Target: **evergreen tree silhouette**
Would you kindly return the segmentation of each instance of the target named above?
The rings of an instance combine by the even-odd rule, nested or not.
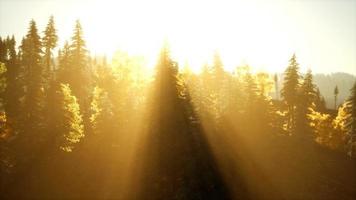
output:
[[[293,55],[289,62],[289,65],[286,70],[284,74],[284,78],[283,87],[281,91],[281,96],[287,107],[288,114],[287,125],[288,130],[291,134],[295,133],[296,123],[296,108],[298,100],[298,92],[300,84],[299,81],[300,76],[298,71],[299,69],[299,64],[297,63],[295,54],[293,54]]]
[[[42,141],[44,124],[43,123],[43,117],[44,95],[43,86],[44,88],[43,66],[41,62],[42,58],[41,42],[38,33],[35,21],[33,19],[30,23],[30,27],[28,32],[22,43],[21,47],[22,53],[22,63],[24,70],[24,84],[25,92],[23,102],[22,112],[23,122],[22,121],[23,128],[20,139],[22,140],[21,144],[22,148],[26,148],[25,152],[31,154],[35,154],[36,150],[38,151],[40,146],[39,142]],[[30,152],[29,149],[33,149]]]
[[[335,86],[334,91],[334,108],[336,111],[337,107],[337,100],[339,92],[339,90],[337,86]]]
[[[351,93],[349,98],[347,102],[347,111],[348,116],[346,120],[346,127],[348,139],[347,140],[347,151],[348,155],[352,158],[354,158],[356,153],[356,82],[351,89]]]
[[[315,89],[316,87],[313,83],[313,77],[310,69],[305,76],[304,75],[303,81],[298,91],[299,94],[297,107],[296,110],[296,124],[299,136],[301,136],[301,134],[305,134],[302,136],[307,136],[311,137],[310,120],[308,119],[308,115],[310,112],[309,108],[310,109],[313,105],[315,101],[316,97]]]
[[[58,39],[56,32],[54,21],[54,17],[52,15],[49,20],[46,28],[44,32],[44,36],[42,39],[42,43],[44,50],[44,62],[45,68],[44,68],[46,88],[46,90],[49,86],[50,79],[53,79],[54,68],[53,49],[56,47]]]
[[[20,98],[21,98],[23,94],[23,87],[22,83],[23,83],[21,75],[22,71],[18,56],[16,50],[16,43],[15,38],[13,35],[11,38],[9,37],[4,41],[6,45],[7,53],[5,62],[6,66],[6,71],[5,75],[6,83],[6,87],[4,92],[3,101],[5,113],[6,113],[7,123],[15,134],[19,131],[20,110],[21,106]]]
[[[141,185],[140,194],[138,199],[228,199],[227,190],[222,181],[215,163],[204,138],[201,128],[197,125],[197,118],[191,105],[189,94],[185,93],[184,85],[177,79],[178,65],[170,59],[168,48],[166,46],[162,49],[157,66],[155,80],[153,84],[153,95],[149,105],[151,107],[148,130],[147,143],[144,148],[145,155],[140,155],[144,158],[143,165],[143,171],[140,184]]]
[[[71,43],[69,46],[69,56],[70,72],[65,75],[67,77],[65,83],[68,83],[72,89],[74,95],[77,97],[83,113],[85,117],[88,112],[90,105],[89,96],[89,92],[91,89],[90,85],[91,71],[89,67],[88,52],[86,48],[86,44],[83,36],[83,32],[82,27],[78,19],[75,26],[73,35],[71,39]]]

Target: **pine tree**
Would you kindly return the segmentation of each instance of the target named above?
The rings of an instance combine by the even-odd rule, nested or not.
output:
[[[244,76],[244,89],[245,101],[244,116],[243,118],[244,122],[242,126],[245,128],[245,131],[256,132],[266,131],[270,127],[271,113],[271,105],[269,100],[266,95],[266,91],[268,91],[271,86],[267,79],[268,76],[265,74],[257,74],[257,76],[252,75],[248,70]],[[253,126],[258,122],[259,126]]]
[[[7,50],[6,41],[4,38],[3,40],[0,36],[0,62],[4,63],[5,62],[7,58],[6,59],[7,54]]]
[[[193,98],[199,102],[196,102],[197,108],[202,118],[205,118],[210,117],[211,111],[213,105],[214,97],[210,94],[212,93],[211,88],[212,78],[211,71],[208,66],[208,64],[204,64],[202,68],[202,71],[199,77],[199,81],[198,83],[199,85],[194,92],[196,98]]]
[[[62,109],[63,99],[62,95],[60,82],[54,79],[51,79],[49,83],[46,93],[44,110],[45,122],[45,132],[51,134],[47,134],[45,139],[46,139],[49,151],[50,153],[50,149],[56,151],[59,149],[59,145],[57,143],[58,137],[59,139],[62,133],[63,135],[62,128],[63,130],[61,120],[63,114]]]
[[[0,62],[0,103],[1,107],[4,103],[3,100],[4,102],[4,93],[6,89],[6,75],[7,69],[5,65],[5,64]],[[1,109],[3,109],[2,107]]]
[[[310,122],[308,118],[308,114],[310,113],[310,108],[315,105],[314,103],[316,98],[315,91],[315,86],[313,83],[313,77],[311,71],[312,70],[308,70],[307,74],[306,74],[300,87],[298,93],[299,91],[299,98],[296,110],[296,124],[299,136],[303,133],[305,137],[307,133],[307,136],[311,137]]]
[[[8,58],[6,62],[7,70],[5,75],[6,79],[6,88],[4,94],[4,104],[5,112],[7,116],[7,122],[11,129],[16,132],[19,130],[19,126],[18,122],[20,114],[20,110],[21,104],[20,99],[23,95],[23,89],[21,73],[22,72],[17,53],[16,52],[16,42],[14,36],[6,40],[6,44],[8,51]]]
[[[44,32],[44,36],[42,39],[42,43],[44,50],[45,70],[45,74],[47,83],[48,85],[49,79],[53,78],[53,73],[54,69],[53,62],[54,64],[52,53],[53,55],[52,50],[56,47],[58,39],[58,35],[57,37],[54,21],[54,17],[52,16],[51,16],[48,23],[46,28]]]
[[[73,151],[74,147],[76,143],[80,142],[80,139],[84,137],[83,121],[81,116],[80,111],[79,105],[75,96],[73,96],[69,85],[67,84],[61,84],[61,94],[62,98],[61,105],[60,109],[61,109],[60,115],[61,119],[58,121],[59,127],[61,131],[60,138],[60,148],[64,151],[69,152]]]
[[[43,124],[43,108],[44,102],[43,79],[43,65],[41,64],[42,54],[40,38],[37,31],[36,23],[32,20],[30,23],[30,27],[28,33],[21,46],[22,54],[22,64],[24,68],[24,76],[25,92],[23,109],[24,125],[24,129],[27,134],[28,139],[33,142],[36,140],[41,140],[40,136],[42,132]],[[38,145],[33,143],[29,145]]]
[[[12,177],[13,162],[12,159],[13,154],[10,148],[9,147],[10,130],[8,126],[7,125],[7,121],[6,116],[4,112],[0,112],[0,191],[5,192],[4,188],[9,184]],[[0,67],[4,64],[0,63]]]
[[[113,116],[113,105],[112,105],[108,96],[108,93],[102,89],[98,87],[95,87],[94,90],[93,95],[93,99],[91,103],[91,107],[92,113],[90,119],[92,125],[92,129],[94,133],[94,134],[103,135],[112,135],[113,127],[115,123]],[[109,141],[106,142],[110,142],[110,139]]]
[[[227,111],[225,115],[226,119],[234,119],[234,123],[241,127],[241,126],[244,122],[242,121],[245,119],[244,114],[245,110],[246,98],[245,91],[246,87],[240,87],[245,84],[244,83],[245,80],[242,80],[240,76],[235,71],[232,75],[228,76],[228,92],[227,96],[228,100]]]
[[[253,111],[256,105],[258,100],[258,96],[260,92],[255,79],[252,74],[248,71],[244,77],[244,92],[246,96],[246,106],[245,111],[255,113]]]
[[[315,141],[320,144],[325,146],[329,146],[330,148],[330,142],[331,136],[334,130],[332,122],[333,122],[333,119],[331,115],[322,113],[317,111],[312,108],[310,113],[308,115],[309,121],[310,119],[310,124],[315,135]]]
[[[334,91],[334,108],[336,111],[337,107],[337,99],[339,92],[338,88],[339,87],[335,86]]]
[[[89,76],[88,59],[87,52],[84,39],[83,38],[83,32],[82,27],[79,21],[77,19],[69,50],[71,70],[70,74],[66,74],[66,76],[69,76],[67,82],[71,87],[75,96],[78,96],[79,104],[84,107],[87,108],[89,104],[87,105],[88,94]]]
[[[164,47],[161,52],[156,69],[157,70],[152,90],[153,92],[149,102],[150,111],[149,116],[150,123],[148,127],[145,149],[142,156],[146,159],[142,161],[145,165],[142,180],[137,181],[143,186],[141,196],[137,199],[170,199],[174,198],[181,199],[227,199],[221,189],[222,184],[212,166],[210,155],[205,148],[207,144],[203,140],[198,127],[194,127],[195,116],[191,113],[195,111],[191,106],[190,97],[184,94],[184,84],[177,78],[178,68],[176,63],[170,59],[168,48]]]
[[[219,121],[222,116],[223,116],[225,111],[226,111],[227,102],[225,101],[229,100],[225,97],[227,87],[226,78],[226,73],[224,69],[222,61],[218,52],[215,52],[213,59],[213,64],[211,68],[211,80],[212,82],[210,84],[211,94],[213,98],[214,105],[213,106],[213,111],[212,113],[216,121]]]
[[[327,110],[326,106],[326,102],[323,96],[322,96],[318,87],[316,87],[316,91],[315,96],[316,94],[315,101],[315,110],[319,112],[325,112]]]
[[[72,80],[70,80],[72,71],[72,66],[70,60],[70,48],[68,42],[65,42],[63,49],[60,49],[58,52],[58,69],[56,74],[57,76],[56,78],[59,82],[64,83],[68,83]]]
[[[337,149],[342,151],[345,150],[345,141],[347,138],[347,134],[346,125],[348,116],[347,109],[347,103],[343,103],[338,109],[338,111],[337,115],[333,121],[332,123],[333,129],[333,131],[327,136],[329,140],[329,147],[330,145],[332,149]]]
[[[299,83],[299,66],[296,60],[296,58],[295,53],[290,60],[289,65],[286,70],[284,74],[284,78],[283,87],[281,91],[281,95],[285,104],[287,105],[288,118],[287,121],[287,130],[293,134],[295,132],[296,124],[296,108],[298,101],[298,92],[300,84]]]
[[[347,102],[347,112],[348,116],[346,120],[346,127],[348,139],[347,144],[347,150],[348,154],[351,158],[355,157],[356,149],[356,82],[352,87],[350,96]]]

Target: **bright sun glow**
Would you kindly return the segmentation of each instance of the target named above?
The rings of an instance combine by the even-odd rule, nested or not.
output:
[[[328,1],[321,6],[319,1],[272,0],[268,1],[258,0],[137,0],[68,0],[40,1],[33,1],[1,1],[1,8],[15,6],[19,15],[16,19],[18,26],[3,20],[10,14],[8,9],[0,10],[0,32],[4,35],[10,35],[16,32],[16,38],[19,42],[22,36],[26,34],[26,29],[19,28],[27,25],[29,19],[35,19],[40,30],[44,28],[50,15],[54,15],[60,41],[59,46],[63,46],[65,40],[70,40],[74,25],[75,19],[79,19],[82,24],[87,45],[92,55],[107,55],[110,59],[117,50],[127,51],[132,55],[144,55],[149,66],[153,66],[163,41],[168,40],[173,56],[181,66],[187,64],[196,72],[204,64],[210,62],[214,51],[218,49],[226,69],[231,72],[237,65],[248,64],[258,71],[279,72],[284,70],[291,55],[296,52],[303,73],[309,68],[316,73],[327,73],[341,71],[356,74],[355,67],[356,37],[355,18],[354,6],[349,6],[347,1]],[[34,10],[24,9],[32,6]]]
[[[276,16],[269,14],[267,18],[264,11],[259,9],[253,3],[241,2],[237,5],[235,1],[229,3],[222,9],[213,2],[201,1],[168,1],[158,0],[152,1],[102,1],[96,0],[84,4],[88,8],[80,10],[78,16],[82,21],[88,46],[92,54],[105,54],[110,58],[116,50],[123,50],[135,54],[144,55],[151,66],[155,63],[158,51],[163,41],[167,39],[171,47],[172,55],[181,65],[187,64],[197,73],[203,64],[211,62],[212,55],[215,50],[219,51],[224,62],[226,70],[231,71],[238,65],[247,63],[260,70],[279,71],[286,66],[286,60],[292,53],[293,49],[286,51],[289,40],[279,32],[277,27],[284,24],[273,24]],[[275,56],[271,56],[272,51]]]

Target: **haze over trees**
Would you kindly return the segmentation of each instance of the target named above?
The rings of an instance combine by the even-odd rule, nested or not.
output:
[[[297,55],[293,54],[282,76],[260,72],[253,73],[249,65],[239,66],[232,73],[225,71],[223,61],[218,52],[214,52],[213,62],[202,67],[201,73],[193,73],[188,66],[182,67],[171,58],[168,43],[162,47],[153,73],[147,73],[147,69],[136,57],[123,53],[117,55],[112,62],[102,58],[91,56],[86,48],[83,29],[79,21],[75,22],[72,38],[60,47],[53,15],[43,32],[38,30],[35,20],[31,20],[26,36],[17,45],[14,36],[0,39],[0,199],[195,199],[355,199],[356,193],[356,77],[343,74],[323,75],[313,75],[311,70],[305,73],[300,73]],[[348,78],[348,82],[339,83],[339,76]],[[325,83],[326,78],[337,82]],[[323,96],[327,91],[330,96]]]

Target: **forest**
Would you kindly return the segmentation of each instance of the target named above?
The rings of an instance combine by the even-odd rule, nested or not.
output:
[[[34,20],[30,21],[27,33],[20,42],[13,36],[0,37],[0,199],[97,199],[150,200],[187,199],[192,200],[257,199],[340,199],[351,200],[356,198],[356,79],[346,99],[340,99],[337,85],[328,88],[334,96],[333,106],[326,107],[325,99],[315,83],[312,71],[301,73],[297,55],[291,55],[282,76],[261,72],[254,72],[249,65],[239,66],[232,72],[227,72],[219,53],[215,52],[212,63],[204,65],[199,73],[193,72],[189,66],[182,66],[171,58],[169,44],[165,43],[159,52],[155,68],[150,72],[136,57],[123,53],[109,61],[104,57],[91,56],[87,48],[81,23],[76,21],[72,37],[62,46],[58,47],[58,37],[54,18],[50,17],[45,30],[38,30]]]

